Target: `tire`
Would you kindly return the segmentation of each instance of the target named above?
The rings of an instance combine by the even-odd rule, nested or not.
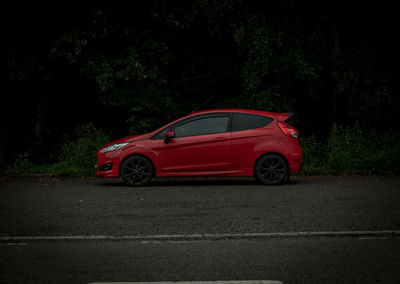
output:
[[[287,181],[289,174],[287,161],[282,157],[276,154],[266,154],[259,159],[256,164],[254,172],[256,179],[261,183],[267,185],[277,185],[283,183],[286,179]]]
[[[124,181],[128,186],[137,187],[144,186],[148,184],[152,179],[154,175],[153,167],[152,162],[148,159],[144,157],[140,156],[131,156],[124,161],[121,167],[121,176]]]

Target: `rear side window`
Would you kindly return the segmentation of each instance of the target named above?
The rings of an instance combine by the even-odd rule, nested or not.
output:
[[[226,132],[228,124],[229,117],[225,116],[220,116],[218,117],[211,117],[203,118],[187,122],[176,127],[175,130],[176,138],[181,137],[193,136],[218,133]]]
[[[253,129],[260,128],[264,127],[270,124],[273,120],[273,118],[262,116],[249,114],[237,113],[233,113],[232,122],[232,131],[240,131]]]

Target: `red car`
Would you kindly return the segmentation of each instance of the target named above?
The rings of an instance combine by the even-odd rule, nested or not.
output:
[[[302,153],[299,145],[298,132],[295,128],[284,122],[291,114],[252,110],[234,109],[216,109],[196,112],[172,122],[153,132],[141,135],[130,136],[110,143],[98,150],[97,176],[106,177],[122,177],[126,184],[130,186],[143,186],[149,183],[154,177],[199,176],[253,176],[261,183],[271,185],[282,183],[290,174],[299,172],[302,161]]]

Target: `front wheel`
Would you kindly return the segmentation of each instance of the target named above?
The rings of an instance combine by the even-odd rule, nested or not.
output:
[[[132,156],[125,160],[121,167],[121,176],[127,185],[136,187],[143,186],[147,185],[151,180],[154,174],[152,164],[147,158],[140,156]]]
[[[256,164],[255,169],[255,177],[260,183],[268,185],[275,185],[280,184],[289,176],[288,169],[288,165],[284,158],[276,154],[267,154],[260,158]]]

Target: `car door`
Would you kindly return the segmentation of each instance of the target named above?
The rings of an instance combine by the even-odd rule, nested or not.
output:
[[[231,133],[227,131],[230,118],[228,114],[221,114],[217,115],[212,115],[195,118],[177,125],[172,128],[175,133],[175,137],[171,139],[167,144],[160,140],[159,153],[160,168],[163,173],[169,173],[179,175],[201,174],[203,172],[224,171],[229,170],[231,161]]]

